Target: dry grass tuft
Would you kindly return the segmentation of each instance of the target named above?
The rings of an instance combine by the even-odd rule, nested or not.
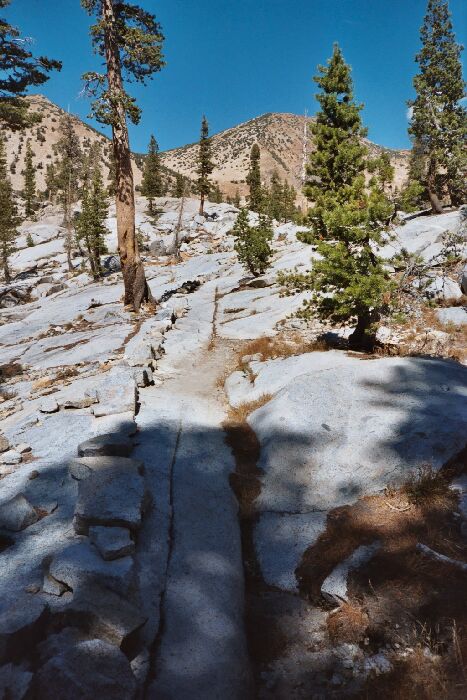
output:
[[[449,485],[443,473],[439,471],[434,470],[430,464],[424,464],[416,472],[412,473],[403,486],[403,491],[406,495],[409,502],[417,505],[424,504],[428,502],[435,503],[440,500],[445,500],[446,496],[450,494]]]
[[[33,391],[38,391],[44,389],[54,386],[58,382],[63,381],[72,377],[78,376],[79,372],[73,367],[67,367],[62,369],[55,373],[55,375],[50,377],[48,376],[41,378],[33,382],[32,387]]]
[[[327,621],[327,625],[329,636],[333,644],[352,643],[358,644],[365,638],[369,620],[368,615],[359,604],[343,603],[337,610],[329,614]]]
[[[273,394],[265,393],[258,398],[257,400],[243,403],[236,407],[229,407],[228,418],[231,423],[238,424],[245,423],[249,415],[267,403],[273,398]]]
[[[328,345],[322,340],[311,341],[303,338],[299,333],[288,337],[282,335],[278,335],[273,337],[262,337],[252,341],[243,346],[239,355],[239,362],[241,365],[241,357],[247,355],[261,354],[263,361],[273,359],[289,357],[315,351],[325,351],[329,349]]]
[[[10,379],[14,377],[19,376],[24,372],[24,370],[21,364],[15,362],[11,362],[6,364],[0,365],[0,378],[5,379]]]

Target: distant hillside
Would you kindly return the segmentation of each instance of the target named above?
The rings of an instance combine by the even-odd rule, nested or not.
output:
[[[269,113],[212,136],[213,158],[216,166],[211,177],[218,182],[222,191],[228,195],[234,195],[237,188],[242,196],[249,192],[245,180],[248,170],[250,149],[256,141],[261,149],[261,164],[263,179],[268,182],[275,168],[281,177],[300,190],[302,186],[304,135],[307,134],[306,148],[309,153],[313,148],[313,142],[307,126],[313,118],[284,113]],[[196,167],[197,144],[191,144],[162,153],[163,163],[169,167],[194,179]],[[396,186],[400,187],[406,177],[409,151],[385,149],[368,141],[369,149],[375,153],[385,150],[389,151],[396,170],[395,179]]]
[[[27,140],[30,139],[34,156],[33,161],[37,169],[36,181],[39,190],[45,190],[45,175],[47,165],[55,160],[55,147],[61,136],[59,129],[60,120],[66,112],[42,95],[31,95],[26,98],[30,105],[30,111],[39,113],[43,120],[38,124],[21,132],[5,132],[6,142],[7,161],[10,168],[10,175],[14,189],[20,191],[23,187],[23,180],[24,160]],[[87,150],[93,143],[97,142],[101,144],[104,161],[103,173],[105,181],[108,176],[108,167],[111,145],[109,139],[98,131],[75,116],[71,115],[78,136],[83,150]],[[134,169],[135,181],[137,185],[141,182],[141,171],[134,160]]]

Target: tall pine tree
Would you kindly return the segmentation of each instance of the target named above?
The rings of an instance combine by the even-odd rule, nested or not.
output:
[[[209,129],[208,122],[205,116],[203,115],[201,127],[201,132],[199,145],[198,162],[197,175],[198,173],[197,186],[197,191],[200,196],[200,201],[199,214],[204,215],[204,206],[205,200],[209,195],[211,188],[209,177],[215,167],[212,161],[212,156],[211,141],[209,137]]]
[[[100,167],[96,165],[92,174],[92,179],[90,185],[84,189],[82,200],[82,209],[77,221],[76,227],[78,240],[84,244],[86,249],[90,266],[94,279],[102,277],[101,256],[107,252],[105,241],[105,236],[108,231],[105,222],[108,215],[108,208],[107,193],[103,183]]]
[[[154,199],[163,195],[163,185],[160,159],[158,143],[153,135],[151,135],[147,155],[144,162],[143,175],[141,191],[144,196],[148,199],[150,213],[154,214]]]
[[[256,143],[251,147],[250,158],[250,163],[249,170],[246,181],[249,186],[250,193],[249,196],[249,206],[250,210],[260,213],[262,209],[263,197],[261,179],[260,158],[261,154],[259,145]]]
[[[33,161],[33,152],[29,138],[26,145],[24,175],[24,186],[22,195],[25,205],[25,213],[26,217],[30,217],[34,215],[36,202],[36,170]]]
[[[317,96],[320,107],[316,120],[311,126],[317,148],[310,156],[308,167],[308,183],[304,191],[314,203],[311,213],[312,230],[307,241],[315,243],[322,259],[313,261],[313,268],[309,273],[280,276],[280,280],[292,291],[312,290],[312,299],[304,305],[302,316],[314,315],[333,322],[356,322],[356,328],[350,339],[351,345],[358,347],[371,345],[374,339],[374,325],[378,320],[389,289],[389,282],[380,260],[374,253],[374,246],[381,242],[382,223],[389,215],[392,209],[379,188],[367,192],[365,186],[365,173],[367,150],[362,141],[367,132],[362,126],[360,113],[362,108],[354,99],[350,67],[346,64],[339,47],[335,45],[333,53],[326,66],[318,66],[319,75],[314,78],[321,91]]]
[[[65,228],[65,248],[67,255],[68,269],[72,272],[73,226],[73,206],[78,201],[80,177],[82,170],[83,157],[78,136],[75,131],[72,117],[68,114],[63,116],[60,123],[60,131],[61,135],[57,145],[58,160],[57,167],[57,185],[63,210],[63,224]]]
[[[134,180],[127,122],[128,117],[133,124],[139,123],[141,111],[133,97],[125,90],[124,81],[146,83],[164,64],[161,51],[164,38],[159,24],[154,16],[133,2],[112,0],[81,0],[82,7],[97,20],[90,31],[95,50],[105,61],[105,73],[90,72],[84,75],[88,92],[95,97],[92,105],[93,113],[99,122],[111,125],[115,174],[115,194],[118,246],[124,285],[124,304],[137,311],[143,302],[153,300],[145,275],[136,237]]]
[[[409,132],[422,150],[424,161],[424,181],[434,213],[442,212],[442,200],[447,193],[453,204],[460,204],[467,194],[466,182],[467,166],[467,109],[460,103],[465,95],[465,83],[462,76],[461,53],[462,47],[456,42],[447,0],[428,0],[427,10],[421,30],[422,47],[416,58],[420,70],[413,80],[417,98],[410,102],[413,113]]]
[[[9,264],[9,258],[15,249],[15,241],[20,220],[17,213],[12,187],[8,174],[4,141],[0,135],[0,262],[3,273],[4,279],[7,284],[11,282],[11,274]]]
[[[4,18],[0,18],[0,124],[11,130],[22,129],[40,120],[40,115],[28,113],[28,102],[22,99],[27,88],[31,86],[39,86],[49,79],[49,73],[53,70],[60,70],[61,62],[49,59],[43,56],[35,57],[30,50],[31,42],[21,36],[20,30],[9,24]],[[0,0],[0,10],[10,5],[10,0]]]

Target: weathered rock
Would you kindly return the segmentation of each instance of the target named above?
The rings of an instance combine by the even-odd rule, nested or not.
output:
[[[122,471],[127,471],[130,469],[137,471],[140,475],[144,475],[144,466],[141,461],[122,457],[96,456],[89,456],[91,457],[74,458],[70,461],[69,466],[70,475],[75,479],[79,481],[88,478],[93,472],[108,469],[118,469]]]
[[[165,242],[161,238],[151,242],[149,247],[149,251],[152,255],[156,257],[163,256],[167,255],[167,247]]]
[[[26,443],[20,443],[14,447],[15,451],[23,455],[31,452],[32,450],[31,446]]]
[[[426,288],[425,291],[425,295],[429,298],[452,299],[456,300],[463,296],[459,284],[447,277],[436,276]]]
[[[87,641],[82,641],[65,649],[59,655],[52,658],[39,670],[36,681],[37,695],[38,699],[48,700],[52,697],[73,700],[131,700],[135,697],[136,689],[136,682],[129,663],[122,651],[114,646],[100,639],[94,639]]]
[[[145,503],[145,484],[138,467],[133,460],[126,460],[120,459],[118,463],[111,464],[107,467],[93,471],[87,478],[79,481],[78,496],[75,508],[74,526],[77,533],[82,534],[87,534],[89,527],[94,525],[117,526],[128,527],[131,531],[140,529]]]
[[[38,513],[28,500],[22,493],[18,495],[0,505],[0,527],[12,531],[21,531],[37,521],[39,517]]]
[[[50,288],[46,293],[46,297],[56,294],[68,288],[67,287],[64,283],[58,282],[60,283],[53,284]]]
[[[133,448],[133,441],[126,436],[116,433],[112,434],[106,434],[94,437],[78,445],[78,455],[81,457],[96,456],[113,456],[128,457]]]
[[[10,447],[9,441],[8,440],[4,435],[0,433],[0,453],[6,452]]]
[[[123,557],[133,553],[135,549],[135,544],[131,537],[128,529],[119,527],[105,527],[98,526],[89,528],[89,536],[91,541],[96,547],[104,560],[109,561]]]
[[[73,625],[91,635],[101,638],[119,647],[128,642],[146,623],[147,619],[142,613],[138,605],[131,601],[128,595],[123,596],[98,584],[86,586],[84,590],[74,593],[72,599],[63,606],[57,609],[57,614],[62,620],[64,624]],[[58,598],[57,606],[62,602]]]
[[[42,589],[46,594],[57,596],[60,596],[69,589],[63,582],[59,581],[49,574],[46,573],[44,577]]]
[[[375,542],[370,545],[364,545],[360,546],[346,559],[338,564],[325,580],[321,587],[321,593],[329,602],[340,604],[344,601],[348,601],[347,594],[347,582],[349,572],[359,568],[368,562],[374,556],[381,546],[381,542]]]
[[[84,396],[71,399],[67,399],[62,402],[60,402],[60,406],[65,409],[78,409],[87,408],[91,406],[97,402],[97,398],[90,396]]]
[[[102,386],[97,391],[98,404],[93,408],[93,412],[96,417],[110,415],[129,411],[134,414],[136,408],[137,394],[137,388],[131,371],[126,370],[109,374]]]
[[[48,612],[45,602],[33,595],[18,595],[13,605],[11,596],[7,601],[4,596],[0,604],[0,658],[4,662],[24,656],[25,650],[32,649],[42,633]]]
[[[463,269],[461,273],[460,280],[460,284],[463,294],[467,295],[467,264],[466,264]]]
[[[23,700],[26,696],[31,686],[33,674],[25,665],[14,665],[10,663],[5,665],[0,668],[0,698],[16,700]]]
[[[8,465],[13,465],[20,464],[22,460],[22,456],[17,450],[13,449],[5,452],[0,455],[0,463]]]
[[[103,264],[104,269],[110,273],[113,273],[121,271],[121,266],[119,258],[115,255],[111,255],[104,259]]]
[[[131,585],[134,572],[133,560],[129,557],[124,558],[117,561],[104,561],[87,539],[84,538],[80,541],[72,544],[53,557],[47,573],[60,583],[64,584],[74,592],[87,591],[95,585],[126,595]]]
[[[56,400],[51,397],[46,397],[41,403],[39,410],[43,413],[48,413],[46,414],[54,413],[59,411],[59,406]]]
[[[444,308],[436,310],[436,314],[440,322],[447,325],[452,324],[458,326],[462,326],[467,325],[467,311],[462,307],[452,307],[448,308]]]
[[[154,384],[153,372],[152,372],[151,368],[147,367],[139,368],[135,371],[135,379],[137,386],[143,388]]]

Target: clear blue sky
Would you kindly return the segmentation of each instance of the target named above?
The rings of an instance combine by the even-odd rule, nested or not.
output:
[[[163,28],[166,39],[164,51],[167,65],[146,88],[132,89],[144,111],[140,125],[131,129],[131,144],[134,151],[145,151],[150,133],[154,132],[162,150],[197,140],[201,116],[205,111],[213,133],[267,112],[315,113],[314,84],[310,81],[318,63],[323,63],[331,53],[333,41],[339,41],[348,62],[352,65],[357,98],[365,104],[364,118],[372,140],[388,147],[398,148],[410,145],[407,137],[406,100],[412,96],[412,79],[415,69],[414,56],[419,46],[419,32],[426,6],[426,0],[139,0],[146,9],[155,13]],[[89,114],[89,101],[79,97],[82,73],[97,66],[91,51],[88,33],[89,21],[78,0],[13,0],[5,15],[35,40],[35,51],[63,61],[63,69],[41,88],[41,92],[57,103],[84,118]],[[467,0],[449,0],[458,42],[467,43]]]

